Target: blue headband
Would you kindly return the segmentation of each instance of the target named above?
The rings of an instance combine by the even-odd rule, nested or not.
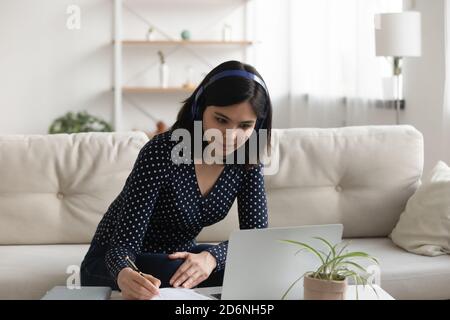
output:
[[[252,80],[256,82],[262,86],[266,93],[266,96],[268,96],[268,91],[266,86],[264,82],[261,78],[254,74],[243,70],[226,70],[215,75],[210,78],[206,84],[199,88],[195,96],[194,102],[192,104],[192,110],[191,108],[192,117],[195,121],[197,113],[197,102],[200,96],[207,87],[217,80],[225,77],[236,76],[241,77]]]

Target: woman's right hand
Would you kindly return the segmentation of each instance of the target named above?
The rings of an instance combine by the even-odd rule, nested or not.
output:
[[[117,281],[118,285],[122,292],[122,296],[127,300],[132,299],[144,300],[148,300],[159,294],[159,287],[162,282],[158,279],[148,274],[139,275],[139,273],[128,267],[126,267],[119,272]]]

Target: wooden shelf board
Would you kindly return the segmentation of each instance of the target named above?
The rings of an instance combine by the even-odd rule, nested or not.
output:
[[[122,91],[126,93],[160,93],[181,92],[193,92],[195,88],[172,87],[165,88],[159,87],[124,87],[123,86]]]
[[[238,41],[234,41],[236,40],[231,41],[209,40],[156,40],[152,41],[142,40],[123,40],[122,43],[124,45],[251,45],[254,43],[251,41],[244,41],[246,40]]]

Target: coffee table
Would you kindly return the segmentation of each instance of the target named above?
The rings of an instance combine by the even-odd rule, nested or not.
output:
[[[358,287],[359,296],[359,300],[395,300],[392,296],[377,285],[372,285],[378,294],[378,298],[375,292],[370,287],[366,286],[365,289],[361,284]],[[213,298],[212,294],[216,294],[221,292],[222,287],[207,287],[203,288],[199,288],[193,289],[199,293],[207,296]],[[349,285],[347,292],[346,299],[344,300],[356,300],[356,290],[355,285]],[[111,300],[121,300],[123,299],[119,291],[113,291],[111,296]]]

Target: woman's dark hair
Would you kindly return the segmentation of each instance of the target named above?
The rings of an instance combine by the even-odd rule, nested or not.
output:
[[[248,101],[257,116],[257,125],[255,128],[257,143],[259,149],[260,137],[260,130],[265,128],[267,135],[267,145],[264,145],[270,154],[270,142],[272,123],[272,106],[269,94],[262,86],[252,79],[236,76],[229,76],[216,80],[206,87],[199,97],[196,106],[197,106],[198,120],[201,120],[206,107],[211,105],[218,106],[227,106],[242,103]],[[199,89],[207,83],[212,77],[221,72],[228,70],[243,70],[254,74],[263,79],[253,66],[234,60],[230,60],[222,63],[209,72],[190,97],[183,101],[183,105],[177,116],[176,122],[172,125],[171,130],[182,128],[188,130],[193,138],[194,134],[194,121],[192,113],[192,105],[195,101],[195,97]],[[245,147],[245,169],[252,168],[255,164],[250,164],[249,147],[249,139],[241,148]],[[258,148],[257,157],[257,163],[260,163],[260,151]],[[233,156],[236,156],[237,149],[235,150]]]

